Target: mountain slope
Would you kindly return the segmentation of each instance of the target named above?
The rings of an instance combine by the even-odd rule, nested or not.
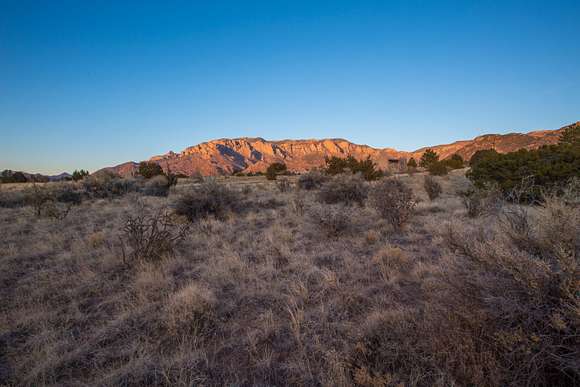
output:
[[[291,140],[269,141],[262,138],[238,138],[236,139],[220,139],[202,143],[188,148],[179,153],[170,152],[166,154],[152,157],[150,161],[158,163],[166,170],[170,169],[173,173],[212,175],[224,175],[239,172],[253,172],[264,171],[272,162],[284,162],[291,171],[301,172],[324,165],[324,158],[333,156],[345,157],[350,155],[358,159],[370,157],[384,170],[398,161],[413,157],[418,160],[427,147],[411,152],[399,151],[389,148],[375,148],[365,145],[358,145],[343,139],[301,140]],[[502,154],[520,149],[532,149],[557,142],[563,129],[538,131],[525,134],[513,133],[502,135],[496,134],[482,135],[471,140],[459,141],[449,144],[439,145],[431,147],[444,159],[456,153],[468,160],[477,150],[494,148]],[[127,162],[114,167],[104,168],[125,176],[134,174],[139,164],[132,162]]]

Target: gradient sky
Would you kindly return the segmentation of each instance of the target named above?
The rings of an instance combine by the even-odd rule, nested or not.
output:
[[[0,0],[0,168],[54,174],[79,168],[93,170],[131,160],[140,160],[218,137],[260,136],[269,139],[342,137],[358,143],[409,150],[490,133],[556,128],[580,119],[580,1],[276,1],[44,1]]]

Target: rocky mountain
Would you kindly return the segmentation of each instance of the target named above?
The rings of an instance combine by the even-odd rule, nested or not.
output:
[[[383,169],[392,168],[413,156],[417,161],[427,148],[422,148],[412,152],[400,151],[389,148],[374,148],[367,145],[358,145],[344,139],[300,140],[291,140],[269,141],[262,138],[238,138],[234,139],[220,139],[202,143],[188,148],[179,153],[170,152],[166,154],[152,157],[149,161],[157,163],[164,169],[187,175],[198,173],[205,175],[225,175],[237,172],[253,172],[264,171],[272,162],[284,162],[291,171],[301,172],[324,165],[324,158],[333,156],[344,157],[351,155],[358,159],[370,157]],[[478,150],[495,148],[500,154],[521,149],[532,149],[545,145],[557,143],[561,133],[566,127],[555,130],[545,130],[526,133],[490,134],[479,136],[471,140],[459,141],[449,144],[430,146],[444,159],[456,153],[468,160]],[[135,174],[139,163],[127,162],[114,167],[104,168],[124,176]],[[580,125],[579,121],[571,125]]]

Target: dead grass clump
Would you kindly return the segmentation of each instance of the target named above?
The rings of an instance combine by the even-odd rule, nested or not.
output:
[[[191,187],[189,191],[177,198],[174,206],[176,214],[186,216],[189,221],[193,222],[209,216],[214,216],[218,218],[223,218],[228,212],[237,210],[240,199],[236,192],[221,184],[212,179],[209,179],[198,185]]]
[[[334,204],[330,205],[313,205],[308,209],[308,213],[310,222],[318,227],[329,237],[338,237],[344,234],[351,229],[353,216],[355,215],[351,207],[341,204]]]
[[[402,273],[407,273],[412,266],[412,262],[406,253],[401,248],[388,245],[382,248],[378,253],[373,256],[373,262],[376,266],[380,274],[380,276],[385,282],[389,282]]]
[[[442,189],[441,184],[438,183],[435,178],[429,175],[427,175],[424,179],[424,188],[430,200],[434,200],[440,196],[442,192]]]
[[[333,204],[342,203],[348,205],[358,204],[358,205],[363,206],[368,194],[368,185],[364,180],[360,174],[344,174],[336,176],[322,186],[317,196],[319,201],[329,204]]]
[[[297,184],[300,189],[309,190],[317,189],[321,187],[329,178],[321,172],[316,170],[312,170],[305,174],[300,175],[299,179]]]
[[[209,289],[193,281],[170,296],[166,306],[166,326],[171,336],[187,336],[190,338],[199,339],[212,328],[215,317],[215,308],[217,304],[217,300],[213,292]]]
[[[184,239],[188,227],[184,225],[179,225],[175,223],[167,212],[160,210],[152,215],[147,215],[143,207],[138,210],[138,215],[128,217],[122,230],[122,236],[119,237],[121,244],[124,263],[145,262],[157,262],[168,256],[173,254],[176,244]],[[131,248],[130,252],[125,252],[125,244]]]
[[[104,245],[105,245],[106,239],[105,235],[103,232],[99,231],[93,233],[88,236],[87,241],[88,245],[93,248],[99,248]]]
[[[386,220],[397,230],[402,228],[412,215],[416,202],[411,189],[400,180],[390,178],[381,181],[374,186],[370,193],[370,203],[378,212]]]

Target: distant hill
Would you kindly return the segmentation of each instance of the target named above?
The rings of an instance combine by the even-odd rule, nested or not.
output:
[[[412,152],[400,151],[390,148],[374,148],[367,145],[356,144],[344,139],[320,139],[268,141],[262,138],[237,138],[235,139],[219,139],[188,147],[179,153],[169,152],[163,155],[152,157],[148,160],[157,163],[165,170],[169,169],[173,172],[191,175],[198,172],[204,175],[224,175],[240,172],[246,173],[264,171],[272,162],[284,162],[291,171],[300,172],[324,165],[324,158],[333,156],[344,157],[351,155],[358,159],[370,157],[383,169],[387,169],[389,165],[399,160],[406,160],[412,157],[418,160],[427,147]],[[534,149],[543,145],[556,144],[565,127],[555,130],[545,130],[526,133],[490,134],[479,136],[471,140],[459,141],[449,144],[430,146],[444,159],[456,153],[468,161],[477,150],[492,148],[501,153],[505,153],[522,149]],[[113,167],[103,168],[126,176],[136,173],[138,162],[128,162]],[[580,125],[579,121],[571,125]]]

